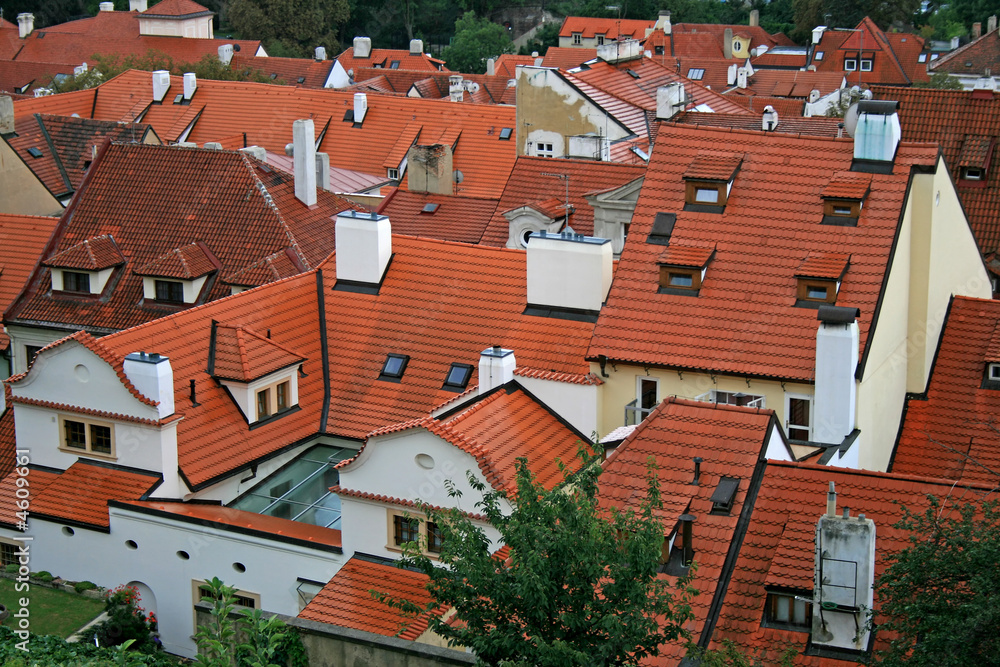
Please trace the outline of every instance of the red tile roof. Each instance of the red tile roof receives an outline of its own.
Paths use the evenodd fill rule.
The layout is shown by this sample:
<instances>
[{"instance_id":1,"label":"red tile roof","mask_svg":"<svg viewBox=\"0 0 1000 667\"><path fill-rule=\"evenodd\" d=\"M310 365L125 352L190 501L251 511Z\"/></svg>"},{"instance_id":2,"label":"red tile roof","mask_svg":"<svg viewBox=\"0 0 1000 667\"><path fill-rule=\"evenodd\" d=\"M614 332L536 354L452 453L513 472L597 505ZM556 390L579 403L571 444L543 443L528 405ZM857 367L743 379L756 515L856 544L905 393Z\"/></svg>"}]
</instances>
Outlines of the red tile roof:
<instances>
[{"instance_id":1,"label":"red tile roof","mask_svg":"<svg viewBox=\"0 0 1000 667\"><path fill-rule=\"evenodd\" d=\"M864 199L870 190L872 182L872 174L845 171L835 173L833 177L820 193L822 198L837 198L857 200Z\"/></svg>"},{"instance_id":2,"label":"red tile roof","mask_svg":"<svg viewBox=\"0 0 1000 667\"><path fill-rule=\"evenodd\" d=\"M20 292L39 260L46 244L58 223L58 218L4 214L0 213L0 310L4 311L9 307ZM0 347L6 348L10 339L5 332L0 331Z\"/></svg>"},{"instance_id":3,"label":"red tile roof","mask_svg":"<svg viewBox=\"0 0 1000 667\"><path fill-rule=\"evenodd\" d=\"M779 122L782 118L787 119L802 117L805 107L805 101L797 99L765 96L732 94L726 96L747 111L754 114L762 114L768 105L779 113Z\"/></svg>"},{"instance_id":4,"label":"red tile roof","mask_svg":"<svg viewBox=\"0 0 1000 667\"><path fill-rule=\"evenodd\" d=\"M875 175L858 227L822 226L823 201L819 194L836 172L848 170L853 159L853 141L770 133L702 128L663 124L660 131L612 288L594 331L588 358L604 355L612 359L665 366L809 381L814 375L816 310L796 307L795 270L809 252L851 253L851 268L844 277L836 304L860 308L861 343L866 341L888 263L912 165L934 165L937 147L901 143L892 175ZM657 294L659 276L657 260L664 246L646 242L658 211L677 214L670 244L718 245L698 296ZM686 211L684 174L699 154L712 153L745 155L722 214ZM689 336L693 328L701 332L695 341Z\"/></svg>"},{"instance_id":5,"label":"red tile roof","mask_svg":"<svg viewBox=\"0 0 1000 667\"><path fill-rule=\"evenodd\" d=\"M130 471L79 459L31 499L31 515L50 519L67 521L107 529L109 525L108 500L134 500L153 490L161 481L160 475Z\"/></svg>"},{"instance_id":6,"label":"red tile roof","mask_svg":"<svg viewBox=\"0 0 1000 667\"><path fill-rule=\"evenodd\" d=\"M461 197L415 192L398 188L391 191L379 207L378 212L390 218L393 229L396 233L469 243L479 243L496 209L498 200L467 197ZM433 211L425 210L436 205Z\"/></svg>"},{"instance_id":7,"label":"red tile roof","mask_svg":"<svg viewBox=\"0 0 1000 667\"><path fill-rule=\"evenodd\" d=\"M949 311L925 396L910 397L907 401L904 420L889 469L893 472L943 478L960 482L994 484L1000 465L1000 444L995 425L996 414L1000 408L1000 391L987 381L987 364L999 359L997 326L1000 321L1000 302L955 296Z\"/></svg>"},{"instance_id":8,"label":"red tile roof","mask_svg":"<svg viewBox=\"0 0 1000 667\"><path fill-rule=\"evenodd\" d=\"M929 69L931 73L947 73L967 76L977 74L985 76L987 71L994 72L1000 72L1000 30L994 30L983 35L979 38L929 63Z\"/></svg>"},{"instance_id":9,"label":"red tile roof","mask_svg":"<svg viewBox=\"0 0 1000 667\"><path fill-rule=\"evenodd\" d=\"M238 272L275 253L290 249L305 270L322 262L335 247L331 214L357 206L335 195L320 190L316 207L308 208L295 198L293 179L242 154L224 151L130 144L114 144L93 164L87 181L67 211L51 244L45 264L89 269L104 268L124 261L147 272L162 271L147 265L165 262L164 254L197 241L203 245L199 251L184 250L195 266L187 270L197 276L213 261L195 256L207 252L217 260L221 276ZM102 333L134 326L177 309L143 299L143 278L127 267L120 269L121 277L109 280L109 294L98 300L50 293L48 269L37 268L26 290L8 313L11 320L57 322ZM230 294L229 284L210 279L203 289L199 301L215 299ZM112 232L119 254L96 253L94 237ZM177 266L165 272L179 275L184 272ZM111 248L110 236L101 243Z\"/></svg>"},{"instance_id":10,"label":"red tile roof","mask_svg":"<svg viewBox=\"0 0 1000 667\"><path fill-rule=\"evenodd\" d=\"M647 109L655 112L656 89L671 83L679 82L684 84L686 97L690 100L690 108L705 106L718 113L728 113L741 114L746 112L739 104L716 91L706 88L701 82L690 80L677 71L670 62L662 63L657 56L649 58L645 57L637 60L622 62L617 65L618 70L630 70L638 75L637 79L629 76L635 86L647 94L652 103ZM602 68L592 68L600 72Z\"/></svg>"},{"instance_id":11,"label":"red tile roof","mask_svg":"<svg viewBox=\"0 0 1000 667\"><path fill-rule=\"evenodd\" d=\"M214 345L212 349L214 366L208 370L214 377L248 383L281 369L300 363L304 358L291 350L245 327L236 327L221 325L216 327Z\"/></svg>"},{"instance_id":12,"label":"red tile roof","mask_svg":"<svg viewBox=\"0 0 1000 667\"><path fill-rule=\"evenodd\" d=\"M746 113L738 115L722 113L687 111L673 116L669 122L697 126L727 128L746 130L760 130L762 126L762 115L756 113L751 115ZM836 137L840 131L838 124L843 121L839 118L813 117L805 118L795 115L788 115L778 112L778 124L772 131L785 133L829 137Z\"/></svg>"},{"instance_id":13,"label":"red tile roof","mask_svg":"<svg viewBox=\"0 0 1000 667\"><path fill-rule=\"evenodd\" d=\"M851 30L824 30L820 43L814 47L814 52L824 52L822 60L813 59L811 63L802 62L799 66L816 65L817 71L843 73L849 86L862 83L909 86L916 81L927 81L926 66L918 61L918 56L923 51L924 39L918 35L910 33L884 33L870 18L865 17ZM857 59L860 52L864 60L872 59L872 71L845 71L845 59Z\"/></svg>"},{"instance_id":14,"label":"red tile roof","mask_svg":"<svg viewBox=\"0 0 1000 667\"><path fill-rule=\"evenodd\" d=\"M428 71L449 71L444 66L444 61L431 57L425 53L417 54L411 54L408 49L386 49L372 48L369 57L365 58L355 57L353 46L348 48L335 58L349 74L363 68L368 68ZM394 68L393 63L397 63Z\"/></svg>"},{"instance_id":15,"label":"red tile roof","mask_svg":"<svg viewBox=\"0 0 1000 667\"><path fill-rule=\"evenodd\" d=\"M43 266L94 271L108 268L122 264L125 260L118 246L111 235L107 234L86 239L55 254L43 261Z\"/></svg>"},{"instance_id":16,"label":"red tile roof","mask_svg":"<svg viewBox=\"0 0 1000 667\"><path fill-rule=\"evenodd\" d=\"M658 259L658 263L662 265L698 268L703 268L708 262L715 252L715 246L687 246L675 244L666 248L661 254Z\"/></svg>"},{"instance_id":17,"label":"red tile roof","mask_svg":"<svg viewBox=\"0 0 1000 667\"><path fill-rule=\"evenodd\" d=\"M840 253L810 252L798 267L795 274L797 276L812 278L841 279L848 269L851 258L850 254Z\"/></svg>"},{"instance_id":18,"label":"red tile roof","mask_svg":"<svg viewBox=\"0 0 1000 667\"><path fill-rule=\"evenodd\" d=\"M5 477L13 470L16 464L16 444L14 410L6 408L0 416L0 478ZM0 523L13 523L13 521L5 521L6 509L0 505ZM4 387L6 403L9 407L11 398L6 384ZM11 500L15 499L12 491L9 495Z\"/></svg>"},{"instance_id":19,"label":"red tile roof","mask_svg":"<svg viewBox=\"0 0 1000 667\"><path fill-rule=\"evenodd\" d=\"M942 482L898 475L771 461L767 465L753 511L718 618L709 648L720 648L722 640L730 640L749 654L758 655L763 664L778 664L781 653L789 643L797 648L804 647L809 634L765 627L761 625L768 586L791 587L811 596L815 551L815 523L826 508L826 497L830 481L835 483L838 510L849 507L852 515L863 514L876 524L876 578L880 576L896 552L910 545L909 532L892 527L903 516L899 505L904 505L916 514L922 514L928 507L928 493L941 498L953 494L952 482ZM851 664L855 661L808 656L801 652L794 657L793 664L814 667L833 667ZM877 637L877 650L885 638Z\"/></svg>"},{"instance_id":20,"label":"red tile roof","mask_svg":"<svg viewBox=\"0 0 1000 667\"><path fill-rule=\"evenodd\" d=\"M1000 247L1000 152L994 150L983 181L973 182L961 180L960 164L962 152L969 136L978 143L980 137L988 137L994 140L1000 135L1000 98L991 92L987 99L976 99L973 91L944 90L874 86L872 90L876 98L896 100L900 102L898 111L903 139L907 141L925 141L938 143L957 189L958 195L983 254L994 252Z\"/></svg>"},{"instance_id":21,"label":"red tile roof","mask_svg":"<svg viewBox=\"0 0 1000 667\"><path fill-rule=\"evenodd\" d=\"M646 20L584 17L576 16L570 16L565 18L559 32L559 37L569 37L574 33L580 33L583 38L593 38L598 35L604 35L607 41L627 38L644 39L646 30L654 27L655 21Z\"/></svg>"},{"instance_id":22,"label":"red tile roof","mask_svg":"<svg viewBox=\"0 0 1000 667\"><path fill-rule=\"evenodd\" d=\"M15 122L20 122L23 117L38 113L68 117L74 114L84 118L90 118L95 105L97 94L97 88L88 89L35 98L20 99L15 101ZM118 120L117 116L114 120Z\"/></svg>"},{"instance_id":23,"label":"red tile roof","mask_svg":"<svg viewBox=\"0 0 1000 667\"><path fill-rule=\"evenodd\" d=\"M255 262L249 266L222 277L224 283L235 286L250 287L255 287L298 274L305 269L291 248L286 248Z\"/></svg>"},{"instance_id":24,"label":"red tile roof","mask_svg":"<svg viewBox=\"0 0 1000 667\"><path fill-rule=\"evenodd\" d=\"M565 202L567 184L569 189L569 202L574 210L569 224L577 233L592 235L594 231L594 210L584 195L623 186L645 175L645 165L629 165L613 162L601 162L568 159L555 162L551 159L525 156L518 158L504 189L502 196L482 237L482 244L500 247L505 247L509 236L509 222L502 213L549 198L555 198ZM559 173L568 175L568 183L559 178L543 175L547 173Z\"/></svg>"},{"instance_id":25,"label":"red tile roof","mask_svg":"<svg viewBox=\"0 0 1000 667\"><path fill-rule=\"evenodd\" d=\"M323 88L334 65L334 61L330 60L318 61L306 58L293 58L256 56L251 53L246 54L242 52L234 54L229 69L236 71L256 70L271 78L274 83L309 88Z\"/></svg>"},{"instance_id":26,"label":"red tile roof","mask_svg":"<svg viewBox=\"0 0 1000 667\"><path fill-rule=\"evenodd\" d=\"M299 614L299 618L389 636L399 636L404 639L415 640L427 627L427 617L421 614L415 618L405 615L398 609L377 600L374 594L384 594L392 598L410 601L422 608L433 599L425 587L430 578L421 573L397 567L390 562L371 557L354 555Z\"/></svg>"},{"instance_id":27,"label":"red tile roof","mask_svg":"<svg viewBox=\"0 0 1000 667\"><path fill-rule=\"evenodd\" d=\"M650 458L655 463L663 507L655 514L662 523L665 538L677 529L679 515L686 513L694 514L693 535L694 557L699 569L693 585L702 593L694 598L692 608L696 617L691 628L697 637L706 621L714 592L749 489L753 472L765 449L770 429L775 423L772 411L721 405L670 398L659 405L615 450L604 463L604 471L599 479L599 497L603 505L636 510L647 496L647 469ZM723 477L740 479L732 510L726 514L711 512L713 504L710 498ZM655 664L674 664L684 653L683 644L664 645L665 655ZM692 484L694 473L692 456L702 456L700 485Z\"/></svg>"},{"instance_id":28,"label":"red tile roof","mask_svg":"<svg viewBox=\"0 0 1000 667\"><path fill-rule=\"evenodd\" d=\"M801 98L808 98L812 90L819 90L821 95L824 96L841 88L844 81L843 73L836 72L801 71L759 69L749 78L748 88L754 95Z\"/></svg>"},{"instance_id":29,"label":"red tile roof","mask_svg":"<svg viewBox=\"0 0 1000 667\"><path fill-rule=\"evenodd\" d=\"M724 153L703 151L697 153L683 173L682 179L730 181L734 177L745 157L743 153Z\"/></svg>"},{"instance_id":30,"label":"red tile roof","mask_svg":"<svg viewBox=\"0 0 1000 667\"><path fill-rule=\"evenodd\" d=\"M17 516L17 512L21 511L16 504L18 499L16 495L18 475L12 468L8 468L9 472L5 473L0 483L0 525L13 528L22 520ZM29 468L28 479L28 500L32 502L45 490L48 485L59 478L59 474L45 469ZM13 411L7 410L4 417L0 422L0 427L8 421L12 422ZM13 444L13 434L11 434L11 457L14 457ZM29 513L28 521L30 527L31 517ZM8 420L8 415L12 416Z\"/></svg>"},{"instance_id":31,"label":"red tile roof","mask_svg":"<svg viewBox=\"0 0 1000 667\"><path fill-rule=\"evenodd\" d=\"M198 241L173 250L133 270L137 275L169 278L192 279L204 276L215 271L219 268L218 263L206 246Z\"/></svg>"},{"instance_id":32,"label":"red tile roof","mask_svg":"<svg viewBox=\"0 0 1000 667\"><path fill-rule=\"evenodd\" d=\"M152 16L161 17L159 16L174 17L187 17L191 15L199 15L212 12L207 8L191 0L160 0L147 9L146 11L141 13L144 17Z\"/></svg>"},{"instance_id":33,"label":"red tile roof","mask_svg":"<svg viewBox=\"0 0 1000 667\"><path fill-rule=\"evenodd\" d=\"M590 48L549 46L542 60L541 66L567 70L577 67L584 63L596 58L597 53L596 49ZM520 63L527 65L534 65L533 59L532 62Z\"/></svg>"}]
</instances>

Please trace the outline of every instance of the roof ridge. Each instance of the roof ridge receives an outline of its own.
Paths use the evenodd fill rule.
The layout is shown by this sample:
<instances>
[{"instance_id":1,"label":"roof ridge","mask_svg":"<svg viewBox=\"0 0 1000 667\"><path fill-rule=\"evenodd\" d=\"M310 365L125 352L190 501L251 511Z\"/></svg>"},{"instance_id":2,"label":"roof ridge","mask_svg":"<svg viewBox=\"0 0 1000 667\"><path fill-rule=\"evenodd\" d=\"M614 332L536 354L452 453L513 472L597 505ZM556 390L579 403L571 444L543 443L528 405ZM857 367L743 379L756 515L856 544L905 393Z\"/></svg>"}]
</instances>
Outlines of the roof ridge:
<instances>
[{"instance_id":1,"label":"roof ridge","mask_svg":"<svg viewBox=\"0 0 1000 667\"><path fill-rule=\"evenodd\" d=\"M313 268L301 251L297 241L291 229L285 220L263 182L258 176L255 168L248 157L246 153L238 152L244 164L251 176L266 205L271 209L277 218L280 225L284 231L291 245L302 264L307 270Z\"/></svg>"},{"instance_id":2,"label":"roof ridge","mask_svg":"<svg viewBox=\"0 0 1000 667\"><path fill-rule=\"evenodd\" d=\"M949 488L957 486L964 488L979 489L991 492L996 491L996 484L991 484L968 482L961 482L951 479L920 476L911 474L879 471L864 469L843 468L804 462L774 460L768 459L768 467L779 467L796 468L811 471L820 471L833 472L850 476L870 477L900 481L918 482L928 484L932 484Z\"/></svg>"},{"instance_id":3,"label":"roof ridge","mask_svg":"<svg viewBox=\"0 0 1000 667\"><path fill-rule=\"evenodd\" d=\"M278 343L269 337L263 336L252 329L248 327L242 327L238 327L246 334L256 338L265 343L278 348L288 353L301 358L301 354L282 345L283 344Z\"/></svg>"}]
</instances>

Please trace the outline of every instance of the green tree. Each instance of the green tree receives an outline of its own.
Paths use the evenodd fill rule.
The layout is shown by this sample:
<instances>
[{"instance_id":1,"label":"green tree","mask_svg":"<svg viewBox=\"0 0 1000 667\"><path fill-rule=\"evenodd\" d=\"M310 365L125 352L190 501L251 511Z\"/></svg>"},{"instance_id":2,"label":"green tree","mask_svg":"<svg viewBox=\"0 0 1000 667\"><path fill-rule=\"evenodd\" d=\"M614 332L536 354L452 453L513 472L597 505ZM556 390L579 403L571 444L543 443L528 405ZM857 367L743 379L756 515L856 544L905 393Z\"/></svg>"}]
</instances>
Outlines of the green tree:
<instances>
[{"instance_id":1,"label":"green tree","mask_svg":"<svg viewBox=\"0 0 1000 667\"><path fill-rule=\"evenodd\" d=\"M549 22L540 27L536 32L532 39L525 44L518 52L522 55L529 55L534 52L544 55L549 47L554 46L558 46L561 24L557 22Z\"/></svg>"},{"instance_id":2,"label":"green tree","mask_svg":"<svg viewBox=\"0 0 1000 667\"><path fill-rule=\"evenodd\" d=\"M441 510L422 504L419 509L441 530L440 565L423 554L415 543L405 545L400 567L414 567L428 575L432 602L423 609L401 600L380 599L411 613L429 613L430 627L454 645L470 647L484 665L523 664L558 667L578 665L638 665L645 657L657 655L662 644L688 636L683 624L691 619L692 575L681 577L675 585L658 575L664 535L656 513L660 507L659 483L651 462L647 482L647 497L638 511L601 508L597 499L600 457L581 452L582 466L576 474L563 467L564 483L548 491L535 480L524 457L516 461L516 495L487 488L470 474L469 482L484 498L475 505L510 551L504 562L490 553L491 543L484 530L458 509ZM453 607L461 624L450 625L433 612ZM450 485L453 498L462 495ZM513 509L508 514L504 509L509 501Z\"/></svg>"},{"instance_id":3,"label":"green tree","mask_svg":"<svg viewBox=\"0 0 1000 667\"><path fill-rule=\"evenodd\" d=\"M876 584L879 636L889 640L888 648L878 652L875 663L889 667L951 667L1000 665L1000 568L1000 505L996 499L975 503L944 503L929 495L929 505L923 513L915 514L903 506L903 517L894 527L908 532L909 546L896 554Z\"/></svg>"},{"instance_id":4,"label":"green tree","mask_svg":"<svg viewBox=\"0 0 1000 667\"><path fill-rule=\"evenodd\" d=\"M930 75L928 82L917 82L912 85L916 88L924 88L962 90L963 86L957 78L944 73L935 73Z\"/></svg>"},{"instance_id":5,"label":"green tree","mask_svg":"<svg viewBox=\"0 0 1000 667\"><path fill-rule=\"evenodd\" d=\"M234 30L246 39L261 39L269 53L273 50L289 55L310 56L314 47L323 45L331 54L339 51L339 28L349 20L349 0L314 0L310 2L299 0L231 0L228 7L228 18Z\"/></svg>"},{"instance_id":6,"label":"green tree","mask_svg":"<svg viewBox=\"0 0 1000 667\"><path fill-rule=\"evenodd\" d=\"M467 12L455 22L455 35L451 44L443 50L441 55L450 70L468 73L484 73L486 69L486 60L510 52L512 48L510 36L503 27L484 18L478 18L474 12Z\"/></svg>"}]
</instances>

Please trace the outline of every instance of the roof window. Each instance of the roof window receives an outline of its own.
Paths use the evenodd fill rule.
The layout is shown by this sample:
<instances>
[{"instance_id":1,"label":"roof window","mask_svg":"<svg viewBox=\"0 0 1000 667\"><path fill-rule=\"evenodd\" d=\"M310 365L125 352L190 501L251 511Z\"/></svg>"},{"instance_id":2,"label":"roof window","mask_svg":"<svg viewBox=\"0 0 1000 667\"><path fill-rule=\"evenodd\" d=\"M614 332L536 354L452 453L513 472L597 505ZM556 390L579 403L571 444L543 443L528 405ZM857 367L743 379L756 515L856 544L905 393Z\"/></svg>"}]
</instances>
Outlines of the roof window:
<instances>
[{"instance_id":1,"label":"roof window","mask_svg":"<svg viewBox=\"0 0 1000 667\"><path fill-rule=\"evenodd\" d=\"M390 69L399 69L400 65L400 61L396 60L392 60L390 64Z\"/></svg>"},{"instance_id":2,"label":"roof window","mask_svg":"<svg viewBox=\"0 0 1000 667\"><path fill-rule=\"evenodd\" d=\"M682 176L686 183L684 211L690 211L712 213L722 213L728 200L734 179L742 163L743 154L724 154L703 152L698 154Z\"/></svg>"},{"instance_id":3,"label":"roof window","mask_svg":"<svg viewBox=\"0 0 1000 667\"><path fill-rule=\"evenodd\" d=\"M658 262L660 271L659 282L659 293L680 295L697 296L702 284L708 264L714 256L715 248L684 246L669 246L660 256Z\"/></svg>"},{"instance_id":4,"label":"roof window","mask_svg":"<svg viewBox=\"0 0 1000 667\"><path fill-rule=\"evenodd\" d=\"M664 55L665 51L665 47L662 45L655 45L654 48L654 55Z\"/></svg>"},{"instance_id":5,"label":"roof window","mask_svg":"<svg viewBox=\"0 0 1000 667\"><path fill-rule=\"evenodd\" d=\"M182 102L184 98L183 93L178 93L175 97L173 101L173 104L177 105L182 103Z\"/></svg>"},{"instance_id":6,"label":"roof window","mask_svg":"<svg viewBox=\"0 0 1000 667\"><path fill-rule=\"evenodd\" d=\"M920 53L918 57L918 62L921 63L925 63L927 60L927 53Z\"/></svg>"},{"instance_id":7,"label":"roof window","mask_svg":"<svg viewBox=\"0 0 1000 667\"><path fill-rule=\"evenodd\" d=\"M305 77L303 76L297 78L297 83L300 84L304 84L305 82Z\"/></svg>"},{"instance_id":8,"label":"roof window","mask_svg":"<svg viewBox=\"0 0 1000 667\"><path fill-rule=\"evenodd\" d=\"M843 276L849 267L850 255L835 253L812 253L802 262L796 271L797 285L797 300L795 305L801 307L817 307L825 303L833 305L836 301Z\"/></svg>"},{"instance_id":9,"label":"roof window","mask_svg":"<svg viewBox=\"0 0 1000 667\"><path fill-rule=\"evenodd\" d=\"M273 80L277 79L277 73L273 73L270 75L270 79Z\"/></svg>"},{"instance_id":10,"label":"roof window","mask_svg":"<svg viewBox=\"0 0 1000 667\"><path fill-rule=\"evenodd\" d=\"M776 592L768 591L765 609L761 624L766 627L770 627L802 632L810 632L812 627L812 592L804 591L798 594L786 591Z\"/></svg>"},{"instance_id":11,"label":"roof window","mask_svg":"<svg viewBox=\"0 0 1000 667\"><path fill-rule=\"evenodd\" d=\"M824 51L815 51L813 59L816 61L822 61L824 56Z\"/></svg>"},{"instance_id":12,"label":"roof window","mask_svg":"<svg viewBox=\"0 0 1000 667\"><path fill-rule=\"evenodd\" d=\"M512 128L503 127L500 132L499 137L500 140L510 140L512 136Z\"/></svg>"},{"instance_id":13,"label":"roof window","mask_svg":"<svg viewBox=\"0 0 1000 667\"><path fill-rule=\"evenodd\" d=\"M402 355L390 353L387 356L380 373L378 379L388 381L399 382L403 376L410 357L407 355Z\"/></svg>"},{"instance_id":14,"label":"roof window","mask_svg":"<svg viewBox=\"0 0 1000 667\"><path fill-rule=\"evenodd\" d=\"M960 178L963 186L981 187L985 185L989 165L992 159L995 143L995 138L982 135L968 135L964 140L958 162Z\"/></svg>"},{"instance_id":15,"label":"roof window","mask_svg":"<svg viewBox=\"0 0 1000 667\"><path fill-rule=\"evenodd\" d=\"M473 371L473 366L461 363L454 363L450 366L443 385L443 389L459 392L464 391L467 386Z\"/></svg>"},{"instance_id":16,"label":"roof window","mask_svg":"<svg viewBox=\"0 0 1000 667\"><path fill-rule=\"evenodd\" d=\"M987 366L987 379L992 382L1000 383L1000 363L989 363Z\"/></svg>"},{"instance_id":17,"label":"roof window","mask_svg":"<svg viewBox=\"0 0 1000 667\"><path fill-rule=\"evenodd\" d=\"M728 514L731 512L739 485L740 480L738 478L726 477L722 477L719 482L710 499L713 504L711 514Z\"/></svg>"},{"instance_id":18,"label":"roof window","mask_svg":"<svg viewBox=\"0 0 1000 667\"><path fill-rule=\"evenodd\" d=\"M669 245L669 241L676 221L676 213L658 212L655 217L652 228L647 238L646 242L650 244L663 245Z\"/></svg>"},{"instance_id":19,"label":"roof window","mask_svg":"<svg viewBox=\"0 0 1000 667\"><path fill-rule=\"evenodd\" d=\"M843 226L857 226L864 201L870 191L871 175L866 173L848 172L837 172L821 193L824 204L823 217L820 224Z\"/></svg>"},{"instance_id":20,"label":"roof window","mask_svg":"<svg viewBox=\"0 0 1000 667\"><path fill-rule=\"evenodd\" d=\"M705 72L704 68L690 68L687 74L687 78L693 80L702 80Z\"/></svg>"},{"instance_id":21,"label":"roof window","mask_svg":"<svg viewBox=\"0 0 1000 667\"><path fill-rule=\"evenodd\" d=\"M29 155L35 158L40 158L43 154L41 150L36 147L30 147L27 151Z\"/></svg>"},{"instance_id":22,"label":"roof window","mask_svg":"<svg viewBox=\"0 0 1000 667\"><path fill-rule=\"evenodd\" d=\"M440 206L438 203L429 202L424 205L421 211L422 214L432 214L436 212Z\"/></svg>"}]
</instances>

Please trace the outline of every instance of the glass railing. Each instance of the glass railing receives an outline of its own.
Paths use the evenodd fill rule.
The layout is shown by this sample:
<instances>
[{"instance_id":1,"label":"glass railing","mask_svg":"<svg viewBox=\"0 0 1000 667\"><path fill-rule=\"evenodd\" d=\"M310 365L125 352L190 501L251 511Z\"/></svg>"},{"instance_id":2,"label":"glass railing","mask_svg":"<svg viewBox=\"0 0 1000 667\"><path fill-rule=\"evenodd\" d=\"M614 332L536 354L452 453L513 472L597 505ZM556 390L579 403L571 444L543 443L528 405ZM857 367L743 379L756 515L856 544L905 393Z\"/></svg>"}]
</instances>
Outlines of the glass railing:
<instances>
[{"instance_id":1,"label":"glass railing","mask_svg":"<svg viewBox=\"0 0 1000 667\"><path fill-rule=\"evenodd\" d=\"M652 408L641 408L638 404L638 399L632 401L625 406L625 425L627 426L636 425L643 421L652 411Z\"/></svg>"}]
</instances>

